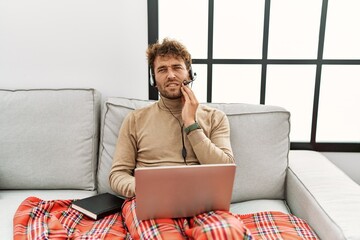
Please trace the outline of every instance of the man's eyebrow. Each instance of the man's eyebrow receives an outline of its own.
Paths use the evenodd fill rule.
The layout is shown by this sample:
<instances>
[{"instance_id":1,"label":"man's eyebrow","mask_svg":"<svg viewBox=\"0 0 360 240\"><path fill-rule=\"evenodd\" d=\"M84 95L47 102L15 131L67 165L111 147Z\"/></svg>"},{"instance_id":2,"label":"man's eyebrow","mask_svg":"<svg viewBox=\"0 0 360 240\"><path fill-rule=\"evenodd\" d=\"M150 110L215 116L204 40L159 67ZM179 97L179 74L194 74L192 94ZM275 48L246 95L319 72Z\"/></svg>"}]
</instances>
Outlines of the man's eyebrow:
<instances>
[{"instance_id":1,"label":"man's eyebrow","mask_svg":"<svg viewBox=\"0 0 360 240\"><path fill-rule=\"evenodd\" d=\"M167 66L166 65L162 65L156 68L159 69L167 68Z\"/></svg>"},{"instance_id":2,"label":"man's eyebrow","mask_svg":"<svg viewBox=\"0 0 360 240\"><path fill-rule=\"evenodd\" d=\"M163 69L170 67L166 65L162 65L156 68L158 69L156 70ZM179 63L180 64L173 64L169 66L171 67L183 67L183 65Z\"/></svg>"}]
</instances>

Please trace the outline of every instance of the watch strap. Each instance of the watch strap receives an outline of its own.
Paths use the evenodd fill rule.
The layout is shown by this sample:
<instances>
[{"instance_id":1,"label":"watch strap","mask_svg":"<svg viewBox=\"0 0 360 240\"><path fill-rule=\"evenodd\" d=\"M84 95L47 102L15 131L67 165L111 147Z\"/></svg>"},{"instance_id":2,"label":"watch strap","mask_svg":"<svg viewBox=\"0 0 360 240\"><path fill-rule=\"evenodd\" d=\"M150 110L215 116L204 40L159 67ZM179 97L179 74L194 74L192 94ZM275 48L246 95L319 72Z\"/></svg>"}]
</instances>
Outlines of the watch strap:
<instances>
[{"instance_id":1,"label":"watch strap","mask_svg":"<svg viewBox=\"0 0 360 240\"><path fill-rule=\"evenodd\" d=\"M200 125L196 122L192 124L185 128L184 131L187 133L185 134L189 134L192 130L193 131L197 129L201 129Z\"/></svg>"}]
</instances>

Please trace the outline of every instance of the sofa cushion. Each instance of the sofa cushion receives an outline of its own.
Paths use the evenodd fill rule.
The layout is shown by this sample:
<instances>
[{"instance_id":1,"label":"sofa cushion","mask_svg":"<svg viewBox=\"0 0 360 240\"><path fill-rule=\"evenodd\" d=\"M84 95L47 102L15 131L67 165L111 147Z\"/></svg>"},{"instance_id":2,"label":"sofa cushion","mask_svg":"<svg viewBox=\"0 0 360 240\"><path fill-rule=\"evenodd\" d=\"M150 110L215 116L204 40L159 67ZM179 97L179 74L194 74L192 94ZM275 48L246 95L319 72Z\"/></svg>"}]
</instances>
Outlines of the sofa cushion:
<instances>
[{"instance_id":1,"label":"sofa cushion","mask_svg":"<svg viewBox=\"0 0 360 240\"><path fill-rule=\"evenodd\" d=\"M1 134L0 145L1 166L0 171L0 189L74 189L95 190L99 122L100 96L98 92L92 89L33 89L31 90L0 90L0 130Z\"/></svg>"},{"instance_id":2,"label":"sofa cushion","mask_svg":"<svg viewBox=\"0 0 360 240\"><path fill-rule=\"evenodd\" d=\"M284 199L285 195L285 182L290 144L289 133L290 135L290 113L286 110L278 106L262 105L239 103L209 103L208 105L221 110L227 114L229 120L231 132L230 134L232 147L237 168L232 199L232 202L238 202L259 199Z\"/></svg>"},{"instance_id":3,"label":"sofa cushion","mask_svg":"<svg viewBox=\"0 0 360 240\"><path fill-rule=\"evenodd\" d=\"M127 114L131 111L138 108L143 107L154 102L149 100L139 100L123 98L110 98L105 101L102 109L101 128L100 140L99 149L99 157L97 177L98 191L101 193L106 192L110 192L114 193L111 189L109 183L109 175L112 164L112 158L115 151L115 147L117 140L119 131L122 123Z\"/></svg>"},{"instance_id":4,"label":"sofa cushion","mask_svg":"<svg viewBox=\"0 0 360 240\"><path fill-rule=\"evenodd\" d=\"M231 142L237 166L232 202L237 202L255 199L283 199L286 173L288 163L290 116L289 112L282 108L275 106L256 105L236 103L223 103L219 104L211 103L207 103L207 105L217 108L225 112L229 119L231 131ZM109 174L112 162L112 156L114 152L118 134L120 127L125 116L134 109L148 105L152 101L118 98L110 98L106 100L103 110L100 145L98 177L98 188L99 192L111 191L108 181Z\"/></svg>"}]
</instances>

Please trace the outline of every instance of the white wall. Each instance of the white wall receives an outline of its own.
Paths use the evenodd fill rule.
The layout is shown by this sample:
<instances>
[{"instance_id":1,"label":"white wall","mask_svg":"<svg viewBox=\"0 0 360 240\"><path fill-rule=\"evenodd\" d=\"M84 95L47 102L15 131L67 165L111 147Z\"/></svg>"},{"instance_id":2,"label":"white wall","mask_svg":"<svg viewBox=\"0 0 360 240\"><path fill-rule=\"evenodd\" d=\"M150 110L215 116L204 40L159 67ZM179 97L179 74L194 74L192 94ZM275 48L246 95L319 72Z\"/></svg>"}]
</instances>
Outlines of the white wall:
<instances>
[{"instance_id":1,"label":"white wall","mask_svg":"<svg viewBox=\"0 0 360 240\"><path fill-rule=\"evenodd\" d=\"M111 96L119 96L144 99L148 99L147 78L147 68L145 51L147 46L147 1L91 0L0 0L0 88L63 88L74 87L98 89L104 97Z\"/></svg>"}]
</instances>

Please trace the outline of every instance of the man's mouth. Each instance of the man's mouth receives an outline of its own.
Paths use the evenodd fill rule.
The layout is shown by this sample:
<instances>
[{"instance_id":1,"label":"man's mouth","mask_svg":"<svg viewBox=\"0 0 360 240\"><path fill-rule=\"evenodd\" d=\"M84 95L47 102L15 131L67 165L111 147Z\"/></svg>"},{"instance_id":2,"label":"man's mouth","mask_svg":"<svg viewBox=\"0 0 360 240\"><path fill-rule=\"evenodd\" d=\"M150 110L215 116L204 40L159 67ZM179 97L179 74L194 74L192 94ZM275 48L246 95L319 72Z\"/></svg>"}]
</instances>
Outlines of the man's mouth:
<instances>
[{"instance_id":1,"label":"man's mouth","mask_svg":"<svg viewBox=\"0 0 360 240\"><path fill-rule=\"evenodd\" d=\"M177 83L170 83L165 86L167 87L177 87L181 84Z\"/></svg>"}]
</instances>

